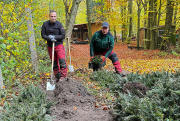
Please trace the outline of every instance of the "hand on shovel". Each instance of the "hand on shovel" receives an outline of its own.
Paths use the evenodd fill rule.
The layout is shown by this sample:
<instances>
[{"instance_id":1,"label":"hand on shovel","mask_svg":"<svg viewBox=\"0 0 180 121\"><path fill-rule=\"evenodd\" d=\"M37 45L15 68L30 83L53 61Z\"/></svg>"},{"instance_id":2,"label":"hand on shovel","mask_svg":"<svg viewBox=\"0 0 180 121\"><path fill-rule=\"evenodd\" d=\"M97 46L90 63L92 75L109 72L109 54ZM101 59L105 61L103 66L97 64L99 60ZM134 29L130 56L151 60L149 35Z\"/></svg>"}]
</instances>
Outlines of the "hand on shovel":
<instances>
[{"instance_id":1,"label":"hand on shovel","mask_svg":"<svg viewBox=\"0 0 180 121\"><path fill-rule=\"evenodd\" d=\"M55 36L54 35L50 35L48 36L51 41L51 42L55 42L56 40L55 41Z\"/></svg>"}]
</instances>

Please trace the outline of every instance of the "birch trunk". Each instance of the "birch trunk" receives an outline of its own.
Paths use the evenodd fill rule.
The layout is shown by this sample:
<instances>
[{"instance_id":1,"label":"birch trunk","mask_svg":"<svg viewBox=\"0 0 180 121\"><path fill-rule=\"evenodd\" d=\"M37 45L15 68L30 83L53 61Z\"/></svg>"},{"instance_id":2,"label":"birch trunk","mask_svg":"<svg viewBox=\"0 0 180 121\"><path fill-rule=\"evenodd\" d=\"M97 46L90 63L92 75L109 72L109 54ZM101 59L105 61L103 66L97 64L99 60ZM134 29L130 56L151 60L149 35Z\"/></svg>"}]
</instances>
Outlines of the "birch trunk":
<instances>
[{"instance_id":1,"label":"birch trunk","mask_svg":"<svg viewBox=\"0 0 180 121\"><path fill-rule=\"evenodd\" d=\"M37 74L39 72L38 67L38 63L36 49L35 39L34 34L33 26L32 17L31 10L29 7L25 9L26 13L27 13L27 17L29 18L27 21L27 26L29 33L29 42L30 44L31 58L33 66L34 69Z\"/></svg>"},{"instance_id":2,"label":"birch trunk","mask_svg":"<svg viewBox=\"0 0 180 121\"><path fill-rule=\"evenodd\" d=\"M1 65L0 67L0 89L3 89L3 85L4 87L3 82L2 76Z\"/></svg>"}]
</instances>

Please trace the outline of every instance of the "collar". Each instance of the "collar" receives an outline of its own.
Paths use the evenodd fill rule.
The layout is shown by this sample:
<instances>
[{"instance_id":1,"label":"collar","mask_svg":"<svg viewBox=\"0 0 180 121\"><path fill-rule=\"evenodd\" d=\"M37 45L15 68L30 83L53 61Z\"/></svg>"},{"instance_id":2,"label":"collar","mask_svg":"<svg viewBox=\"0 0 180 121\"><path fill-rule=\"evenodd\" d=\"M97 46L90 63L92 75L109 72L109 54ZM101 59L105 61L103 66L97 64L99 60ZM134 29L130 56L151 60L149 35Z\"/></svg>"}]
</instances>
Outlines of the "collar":
<instances>
[{"instance_id":1,"label":"collar","mask_svg":"<svg viewBox=\"0 0 180 121\"><path fill-rule=\"evenodd\" d=\"M50 22L50 20L49 20L49 24L52 25L56 24L56 21L53 23Z\"/></svg>"}]
</instances>

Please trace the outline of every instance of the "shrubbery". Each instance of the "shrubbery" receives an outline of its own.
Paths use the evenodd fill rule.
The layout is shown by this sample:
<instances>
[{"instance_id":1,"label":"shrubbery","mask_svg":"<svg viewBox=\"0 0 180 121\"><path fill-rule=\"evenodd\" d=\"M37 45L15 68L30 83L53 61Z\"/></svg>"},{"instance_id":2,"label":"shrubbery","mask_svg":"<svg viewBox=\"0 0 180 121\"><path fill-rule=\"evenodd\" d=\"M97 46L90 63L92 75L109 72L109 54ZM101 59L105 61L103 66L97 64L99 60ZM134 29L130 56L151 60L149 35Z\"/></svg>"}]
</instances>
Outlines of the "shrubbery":
<instances>
[{"instance_id":1,"label":"shrubbery","mask_svg":"<svg viewBox=\"0 0 180 121\"><path fill-rule=\"evenodd\" d=\"M91 79L93 79L93 81L102 81L97 83L99 83L99 84L107 86L107 85L110 87L109 90L114 93L117 97L115 102L115 106L113 108L114 112L117 116L117 121L122 121L120 120L129 121L139 121L143 120L147 121L170 120L180 120L180 72L177 71L176 74L174 74L166 72L154 72L149 74L145 74L141 75L137 73L132 73L128 75L124 78L119 77L119 75L114 75L110 72L101 70L102 71L95 72L91 75ZM140 93L144 96L142 97L138 97L138 95L127 90L127 93L124 93L123 88L127 83L131 83L134 82L139 82L143 85L147 87L148 89L145 95L144 95L139 91L141 90L135 90ZM133 90L136 89L135 87L132 87Z\"/></svg>"},{"instance_id":2,"label":"shrubbery","mask_svg":"<svg viewBox=\"0 0 180 121\"><path fill-rule=\"evenodd\" d=\"M50 117L51 110L50 112L50 107L54 104L46 99L46 94L41 91L40 88L39 88L32 85L25 88L23 87L22 91L18 94L20 95L14 97L11 103L10 103L6 101L4 107L3 106L4 110L0 113L0 120L3 121L21 121L19 120L27 121L31 121L29 120L36 121L51 121L52 119L51 115Z\"/></svg>"}]
</instances>

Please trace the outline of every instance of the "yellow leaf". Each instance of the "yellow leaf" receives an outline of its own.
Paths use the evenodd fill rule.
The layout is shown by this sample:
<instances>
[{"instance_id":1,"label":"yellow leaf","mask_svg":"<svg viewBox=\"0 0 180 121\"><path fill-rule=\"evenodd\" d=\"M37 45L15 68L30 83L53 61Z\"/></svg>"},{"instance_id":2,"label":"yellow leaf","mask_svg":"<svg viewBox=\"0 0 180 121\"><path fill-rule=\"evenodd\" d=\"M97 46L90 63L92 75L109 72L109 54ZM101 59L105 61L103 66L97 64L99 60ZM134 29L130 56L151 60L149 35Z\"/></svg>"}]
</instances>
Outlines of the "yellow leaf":
<instances>
[{"instance_id":1,"label":"yellow leaf","mask_svg":"<svg viewBox=\"0 0 180 121\"><path fill-rule=\"evenodd\" d=\"M10 30L6 29L5 28L4 33L8 33L9 31Z\"/></svg>"},{"instance_id":2,"label":"yellow leaf","mask_svg":"<svg viewBox=\"0 0 180 121\"><path fill-rule=\"evenodd\" d=\"M13 16L16 16L16 13L13 13Z\"/></svg>"},{"instance_id":3,"label":"yellow leaf","mask_svg":"<svg viewBox=\"0 0 180 121\"><path fill-rule=\"evenodd\" d=\"M11 45L9 45L8 44L7 49L10 49L11 47Z\"/></svg>"},{"instance_id":4,"label":"yellow leaf","mask_svg":"<svg viewBox=\"0 0 180 121\"><path fill-rule=\"evenodd\" d=\"M29 7L27 6L29 5L25 5L25 8Z\"/></svg>"},{"instance_id":5,"label":"yellow leaf","mask_svg":"<svg viewBox=\"0 0 180 121\"><path fill-rule=\"evenodd\" d=\"M8 23L12 23L12 21L8 21Z\"/></svg>"},{"instance_id":6,"label":"yellow leaf","mask_svg":"<svg viewBox=\"0 0 180 121\"><path fill-rule=\"evenodd\" d=\"M95 89L100 89L102 87L98 87Z\"/></svg>"},{"instance_id":7,"label":"yellow leaf","mask_svg":"<svg viewBox=\"0 0 180 121\"><path fill-rule=\"evenodd\" d=\"M14 18L14 21L17 22L17 20L18 19Z\"/></svg>"},{"instance_id":8,"label":"yellow leaf","mask_svg":"<svg viewBox=\"0 0 180 121\"><path fill-rule=\"evenodd\" d=\"M3 28L3 23L1 21L1 25Z\"/></svg>"},{"instance_id":9,"label":"yellow leaf","mask_svg":"<svg viewBox=\"0 0 180 121\"><path fill-rule=\"evenodd\" d=\"M9 57L10 55L10 53L6 51L6 53Z\"/></svg>"}]
</instances>

